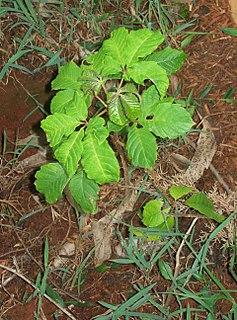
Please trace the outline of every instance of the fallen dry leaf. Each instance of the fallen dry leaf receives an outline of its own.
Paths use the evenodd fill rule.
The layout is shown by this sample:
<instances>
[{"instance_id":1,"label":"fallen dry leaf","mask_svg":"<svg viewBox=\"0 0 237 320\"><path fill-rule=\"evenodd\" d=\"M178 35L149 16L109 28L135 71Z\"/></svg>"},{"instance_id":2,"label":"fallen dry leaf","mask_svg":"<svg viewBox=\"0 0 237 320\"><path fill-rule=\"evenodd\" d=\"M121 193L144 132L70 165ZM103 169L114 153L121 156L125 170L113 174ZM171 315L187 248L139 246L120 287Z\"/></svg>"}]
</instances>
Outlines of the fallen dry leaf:
<instances>
[{"instance_id":1,"label":"fallen dry leaf","mask_svg":"<svg viewBox=\"0 0 237 320\"><path fill-rule=\"evenodd\" d=\"M210 125L208 121L204 119L203 122L203 129L200 133L196 148L195 153L191 161L191 164L183 175L184 180L188 182L188 183L192 185L199 180L202 176L205 170L208 169L216 152L217 148L215 137L211 129Z\"/></svg>"},{"instance_id":2,"label":"fallen dry leaf","mask_svg":"<svg viewBox=\"0 0 237 320\"><path fill-rule=\"evenodd\" d=\"M122 220L125 213L133 210L134 205L136 201L136 192L134 189L127 198L115 209L109 214L105 216L98 221L94 224L92 229L93 233L94 241L96 248L95 253L94 262L96 266L101 265L105 261L109 260L111 256L112 250L112 240L114 232L114 228L117 223Z\"/></svg>"}]
</instances>

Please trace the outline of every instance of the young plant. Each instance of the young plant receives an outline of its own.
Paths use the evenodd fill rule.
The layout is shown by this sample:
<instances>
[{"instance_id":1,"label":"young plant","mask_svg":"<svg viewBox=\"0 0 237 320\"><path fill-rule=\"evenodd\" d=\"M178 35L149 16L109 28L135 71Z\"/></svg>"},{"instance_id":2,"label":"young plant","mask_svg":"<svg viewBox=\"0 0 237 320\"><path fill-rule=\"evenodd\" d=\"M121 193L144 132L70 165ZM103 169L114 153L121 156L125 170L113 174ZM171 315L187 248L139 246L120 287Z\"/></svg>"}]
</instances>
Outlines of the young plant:
<instances>
[{"instance_id":1,"label":"young plant","mask_svg":"<svg viewBox=\"0 0 237 320\"><path fill-rule=\"evenodd\" d=\"M169 83L169 75L176 72L182 65L187 55L181 51L169 48L154 52L165 39L159 30L155 31L144 29L129 32L122 27L112 32L111 37L105 41L99 51L89 55L78 67L74 62L70 62L59 69L59 73L52 83L52 90L60 90L51 101L51 115L41 122L41 126L53 151L56 162L43 165L36 174L36 189L45 195L47 202L53 203L60 199L67 185L74 200L85 213L95 213L99 190L99 185L120 181L120 167L116 152L123 147L134 167L151 168L157 160L157 138L166 139L174 139L187 133L194 123L189 113L180 105L174 102L174 98L166 96ZM121 140L122 136L126 143L126 147Z\"/></svg>"}]
</instances>

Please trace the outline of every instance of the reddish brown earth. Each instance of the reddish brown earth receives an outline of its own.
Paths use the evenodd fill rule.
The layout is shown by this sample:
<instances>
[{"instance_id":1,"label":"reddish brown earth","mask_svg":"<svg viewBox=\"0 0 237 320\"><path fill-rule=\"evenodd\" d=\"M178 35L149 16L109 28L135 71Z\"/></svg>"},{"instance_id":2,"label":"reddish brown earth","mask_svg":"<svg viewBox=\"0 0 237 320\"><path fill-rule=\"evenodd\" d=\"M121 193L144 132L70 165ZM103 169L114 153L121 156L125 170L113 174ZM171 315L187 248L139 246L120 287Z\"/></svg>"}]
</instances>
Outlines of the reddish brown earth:
<instances>
[{"instance_id":1,"label":"reddish brown earth","mask_svg":"<svg viewBox=\"0 0 237 320\"><path fill-rule=\"evenodd\" d=\"M235 27L230 17L227 1L201 0L191 13L197 18L197 25L191 30L210 32L206 35L197 35L191 43L185 50L189 56L182 70L178 73L178 77L182 84L182 95L184 99L193 89L193 96L201 105L199 110L202 117L208 116L215 133L219 145L213 163L230 188L234 189L237 178L237 133L236 129L237 121L237 88L234 94L235 101L231 104L223 100L223 96L228 89L236 87L237 79L237 38L231 37L220 31L219 26ZM50 260L52 260L63 242L67 239L72 239L78 231L78 226L73 209L63 200L51 207L44 203L42 198L38 203L34 196L38 194L33 187L33 170L28 174L13 192L0 193L1 216L0 221L0 263L15 269L12 262L15 257L19 271L34 282L37 274L42 271L42 260L43 244L47 235L50 246ZM12 151L17 138L24 138L33 132L39 132L39 121L45 116L38 108L31 116L27 117L36 106L29 95L33 96L47 110L51 95L49 84L56 70L47 70L34 76L23 74L19 72L12 72L0 87L0 108L1 112L0 125L1 134L5 131L8 138L7 149ZM62 289L60 281L56 276L51 275L48 280L50 285L59 289L59 293L64 296L66 300L89 301L93 306L74 307L71 311L77 319L86 320L107 311L99 305L97 301L104 301L114 304L122 303L126 299L134 292L133 284L140 282L147 286L146 279L142 278L134 266L123 266L117 269L109 269L102 273L96 271L90 261L87 267L86 277L79 294L74 288L71 292L68 288ZM32 288L16 276L10 283L0 289L0 318L5 320L18 319L34 319L34 313L37 307L36 299L31 300L28 304L23 304L23 295L32 293ZM213 254L214 267L213 271L227 289L237 290L237 285L227 271L226 260L222 261L220 257L220 250ZM91 239L84 234L78 248L77 256L71 262L79 265L85 258L92 246ZM223 191L222 187L216 180L212 173L208 170L199 182L199 188L207 190L217 182L219 189ZM158 283L156 290L160 292L167 290L169 284L161 278L156 269L151 273L152 281ZM53 319L53 312L57 309L44 298L42 308L45 319ZM109 192L110 196L114 191L112 198L108 197L106 212L113 208L113 199L119 198L118 188L111 186ZM230 305L223 299L216 307L216 312L228 312ZM199 99L199 93L211 83L213 87L206 99ZM37 210L41 211L20 222L16 223L20 217ZM3 282L10 274L0 268L0 273ZM36 151L34 147L23 154L25 158ZM184 302L195 307L195 303L191 299ZM173 298L171 304L171 309L176 309L176 304ZM187 228L189 221L184 220L184 232ZM196 228L204 228L200 220ZM142 312L154 312L145 307ZM65 315L60 314L58 319L66 319ZM194 285L193 290L198 292L200 288ZM21 172L16 172L16 177ZM235 300L237 295L233 293Z\"/></svg>"}]
</instances>

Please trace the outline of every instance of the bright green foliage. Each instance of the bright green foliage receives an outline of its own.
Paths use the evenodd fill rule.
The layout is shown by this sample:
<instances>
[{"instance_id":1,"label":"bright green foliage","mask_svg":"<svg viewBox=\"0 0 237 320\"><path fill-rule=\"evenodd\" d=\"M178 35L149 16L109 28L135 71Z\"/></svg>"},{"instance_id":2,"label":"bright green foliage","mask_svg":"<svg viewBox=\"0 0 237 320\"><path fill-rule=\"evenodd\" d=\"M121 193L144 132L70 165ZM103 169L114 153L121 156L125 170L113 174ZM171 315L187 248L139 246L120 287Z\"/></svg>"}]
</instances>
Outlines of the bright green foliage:
<instances>
[{"instance_id":1,"label":"bright green foliage","mask_svg":"<svg viewBox=\"0 0 237 320\"><path fill-rule=\"evenodd\" d=\"M221 222L225 220L225 217L215 212L214 206L211 200L208 199L204 193L200 192L193 194L189 199L185 201L185 204L196 210L209 218L214 220L220 223Z\"/></svg>"},{"instance_id":2,"label":"bright green foliage","mask_svg":"<svg viewBox=\"0 0 237 320\"><path fill-rule=\"evenodd\" d=\"M192 187L184 186L173 186L169 188L170 195L175 199L173 200L177 200L188 194L192 191Z\"/></svg>"},{"instance_id":3,"label":"bright green foliage","mask_svg":"<svg viewBox=\"0 0 237 320\"><path fill-rule=\"evenodd\" d=\"M81 91L80 90L76 91L68 89L69 90L59 91L56 95L52 100L50 108L52 113L61 113L66 114L74 118L79 121L81 120L82 121L87 119L88 115L87 96Z\"/></svg>"},{"instance_id":4,"label":"bright green foliage","mask_svg":"<svg viewBox=\"0 0 237 320\"><path fill-rule=\"evenodd\" d=\"M143 220L144 225L151 227L155 227L158 226L164 222L164 218L161 209L163 205L163 202L160 200L151 200L145 205L143 213Z\"/></svg>"},{"instance_id":5,"label":"bright green foliage","mask_svg":"<svg viewBox=\"0 0 237 320\"><path fill-rule=\"evenodd\" d=\"M141 60L140 58L144 58L151 54L164 40L164 37L159 30L152 32L151 30L145 29L135 31L131 31L128 37L127 45L125 49L126 61L126 65L129 67Z\"/></svg>"},{"instance_id":6,"label":"bright green foliage","mask_svg":"<svg viewBox=\"0 0 237 320\"><path fill-rule=\"evenodd\" d=\"M64 138L69 136L75 129L80 123L75 119L74 118L64 114L60 113L56 113L52 115L49 115L46 119L41 122L41 126L42 128L45 132L46 133L48 142L50 142L50 147L54 147L59 144L62 140Z\"/></svg>"},{"instance_id":7,"label":"bright green foliage","mask_svg":"<svg viewBox=\"0 0 237 320\"><path fill-rule=\"evenodd\" d=\"M153 61L157 62L160 66L166 70L167 74L173 74L177 72L180 69L188 55L183 52L182 50L176 50L169 47L166 48L151 55L146 59L149 61Z\"/></svg>"},{"instance_id":8,"label":"bright green foliage","mask_svg":"<svg viewBox=\"0 0 237 320\"><path fill-rule=\"evenodd\" d=\"M146 115L145 119L144 117L140 122L144 127L144 128L152 132L157 136L163 138L167 138L172 139L176 138L181 135L185 134L190 128L194 124L191 118L189 113L183 108L178 105L173 104L168 102L164 99L164 101L160 101L151 106L147 106L150 110L150 112L144 111L143 116Z\"/></svg>"},{"instance_id":9,"label":"bright green foliage","mask_svg":"<svg viewBox=\"0 0 237 320\"><path fill-rule=\"evenodd\" d=\"M167 211L169 211L169 208L165 209L162 209L163 203L163 201L159 200L151 200L145 205L142 216L143 218L142 220L144 225L148 227L157 227L162 230L168 229L170 230L173 228L174 224L174 217L172 216L167 216Z\"/></svg>"},{"instance_id":10,"label":"bright green foliage","mask_svg":"<svg viewBox=\"0 0 237 320\"><path fill-rule=\"evenodd\" d=\"M157 158L157 145L155 136L151 133L143 128L137 128L135 125L129 132L128 134L127 145L126 145L129 157L132 159L132 164L139 167L146 168L151 168L154 164Z\"/></svg>"},{"instance_id":11,"label":"bright green foliage","mask_svg":"<svg viewBox=\"0 0 237 320\"><path fill-rule=\"evenodd\" d=\"M125 93L121 94L117 92L116 93L110 94L107 96L109 97L108 104L108 108L109 112L110 120L114 123L121 126L127 124L131 121L133 121L137 118L141 111L141 107L139 103L136 95L131 93Z\"/></svg>"},{"instance_id":12,"label":"bright green foliage","mask_svg":"<svg viewBox=\"0 0 237 320\"><path fill-rule=\"evenodd\" d=\"M66 109L68 105L70 109L70 104L72 103L74 96L75 91L70 89L62 91L60 91L54 96L51 102L50 109L50 110L52 114L57 112L60 113L66 113Z\"/></svg>"},{"instance_id":13,"label":"bright green foliage","mask_svg":"<svg viewBox=\"0 0 237 320\"><path fill-rule=\"evenodd\" d=\"M96 201L97 201L99 197L98 198L99 187L94 180L92 180L88 179L85 173L81 168L73 177L70 182L69 187L70 190L73 197L77 203L79 203L82 209L85 213L95 213L96 211Z\"/></svg>"},{"instance_id":14,"label":"bright green foliage","mask_svg":"<svg viewBox=\"0 0 237 320\"><path fill-rule=\"evenodd\" d=\"M123 68L125 67L130 67L143 58L147 57L150 54L164 41L164 37L158 29L156 32L151 31L147 29L143 29L135 31L128 32L125 28L120 28L112 32L110 39L106 40L103 45L104 54L109 56Z\"/></svg>"},{"instance_id":15,"label":"bright green foliage","mask_svg":"<svg viewBox=\"0 0 237 320\"><path fill-rule=\"evenodd\" d=\"M180 104L175 104L173 98L165 98L169 84L168 75L178 70L181 66L186 56L183 52L169 48L153 53L165 39L159 30L155 31L144 29L129 31L122 27L115 30L98 51L90 55L78 67L74 62L70 62L60 68L57 76L52 82L52 90L59 90L52 100L50 108L52 114L42 121L41 126L45 132L49 143L53 150L55 159L59 162L43 166L36 174L36 188L45 195L47 201L53 203L60 198L67 183L74 199L84 212L92 213L96 212L96 201L98 197L99 189L98 185L120 181L120 166L115 152L117 140L113 139L116 134L119 138L123 135L127 135L126 151L133 167L152 168L157 160L157 152L158 148L157 137L173 139L183 135L189 131L193 124L190 114ZM164 223L163 215L159 215L160 223ZM145 223L149 220L145 213Z\"/></svg>"},{"instance_id":16,"label":"bright green foliage","mask_svg":"<svg viewBox=\"0 0 237 320\"><path fill-rule=\"evenodd\" d=\"M135 82L139 84L144 85L144 81L146 80L150 80L156 87L159 92L162 99L165 95L167 91L169 84L169 79L168 79L166 71L155 62L153 61L142 61L135 64L130 68L128 70L126 77L131 78Z\"/></svg>"},{"instance_id":17,"label":"bright green foliage","mask_svg":"<svg viewBox=\"0 0 237 320\"><path fill-rule=\"evenodd\" d=\"M111 33L111 38L105 41L103 46L104 54L109 56L121 66L119 67L121 67L125 66L126 62L126 47L128 35L128 31L124 28L119 28Z\"/></svg>"},{"instance_id":18,"label":"bright green foliage","mask_svg":"<svg viewBox=\"0 0 237 320\"><path fill-rule=\"evenodd\" d=\"M38 191L44 193L47 202L52 204L62 197L62 193L68 182L68 177L63 167L58 163L50 163L42 166L41 167L39 171L37 171L35 176L36 178L35 186Z\"/></svg>"},{"instance_id":19,"label":"bright green foliage","mask_svg":"<svg viewBox=\"0 0 237 320\"><path fill-rule=\"evenodd\" d=\"M162 209L163 203L163 201L159 200L151 200L145 205L142 216L143 218L142 220L144 225L148 227L156 227L162 230L166 229L170 230L173 228L174 224L174 217L172 216L167 216L167 211L169 211L169 208L166 209Z\"/></svg>"},{"instance_id":20,"label":"bright green foliage","mask_svg":"<svg viewBox=\"0 0 237 320\"><path fill-rule=\"evenodd\" d=\"M84 134L83 130L82 129L79 131L73 132L68 139L63 142L62 143L55 151L54 154L55 154L55 158L64 166L67 173L69 177L73 176L77 170L78 166L78 163L81 158L83 150L83 146L82 141Z\"/></svg>"},{"instance_id":21,"label":"bright green foliage","mask_svg":"<svg viewBox=\"0 0 237 320\"><path fill-rule=\"evenodd\" d=\"M82 160L82 164L85 171L90 179L94 179L97 183L102 184L109 183L115 181L119 181L120 176L119 169L119 165L116 157L114 153L107 140L100 144L96 138L90 133L86 138L83 143L84 148Z\"/></svg>"},{"instance_id":22,"label":"bright green foliage","mask_svg":"<svg viewBox=\"0 0 237 320\"><path fill-rule=\"evenodd\" d=\"M183 203L196 210L200 213L206 216L211 219L213 219L219 223L225 220L225 217L215 212L215 209L212 201L208 199L206 195L202 192L198 192L193 194ZM169 188L170 195L175 199L175 201L191 193L192 191L192 187L186 186L173 186Z\"/></svg>"},{"instance_id":23,"label":"bright green foliage","mask_svg":"<svg viewBox=\"0 0 237 320\"><path fill-rule=\"evenodd\" d=\"M91 118L89 122L88 123L86 133L87 135L92 134L93 137L97 140L99 144L103 143L107 138L109 136L109 132L107 128L105 126L105 121L104 119L100 117L95 117L97 118Z\"/></svg>"},{"instance_id":24,"label":"bright green foliage","mask_svg":"<svg viewBox=\"0 0 237 320\"><path fill-rule=\"evenodd\" d=\"M71 62L66 65L60 68L58 76L52 81L52 89L54 90L67 89L76 90L80 89L81 83L80 84L79 80L81 77L82 72L81 68L77 66L74 62Z\"/></svg>"},{"instance_id":25,"label":"bright green foliage","mask_svg":"<svg viewBox=\"0 0 237 320\"><path fill-rule=\"evenodd\" d=\"M173 216L169 216L166 214L170 211L169 207L165 209L162 208L164 203L160 200L152 200L148 202L147 202L142 213L139 214L140 219L141 218L144 225L149 228L155 228L157 232L157 235L148 235L147 240L149 241L153 241L160 240L160 236L161 232L166 231L171 231L174 226L174 218ZM133 231L136 236L141 237L145 236L146 235L142 232L137 230Z\"/></svg>"}]
</instances>

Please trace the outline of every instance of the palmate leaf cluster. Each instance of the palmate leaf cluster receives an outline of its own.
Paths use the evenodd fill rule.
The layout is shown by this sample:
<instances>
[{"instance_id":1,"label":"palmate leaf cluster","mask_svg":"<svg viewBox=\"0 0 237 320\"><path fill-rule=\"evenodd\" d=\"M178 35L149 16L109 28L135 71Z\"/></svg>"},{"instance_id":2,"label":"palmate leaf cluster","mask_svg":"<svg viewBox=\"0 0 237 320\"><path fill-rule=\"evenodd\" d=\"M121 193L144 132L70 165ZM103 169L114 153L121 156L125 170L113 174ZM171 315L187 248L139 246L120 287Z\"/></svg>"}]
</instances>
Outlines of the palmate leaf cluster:
<instances>
[{"instance_id":1,"label":"palmate leaf cluster","mask_svg":"<svg viewBox=\"0 0 237 320\"><path fill-rule=\"evenodd\" d=\"M61 197L65 187L68 186L74 199L85 213L95 213L99 190L99 185L120 181L120 166L114 151L109 143L108 137L115 131L119 134L123 131L127 132L126 149L129 158L133 166L145 168L151 168L157 160L157 138L166 138L173 139L187 133L192 126L193 122L188 112L171 98L165 98L169 84L169 75L176 72L182 65L186 57L184 52L168 48L153 53L165 39L159 30L155 31L144 29L129 32L123 27L114 31L109 39L105 40L99 51L89 55L78 67L74 62L70 62L60 68L57 76L52 82L52 90L59 90L51 102L51 114L41 124L50 146L53 150L56 161L42 166L36 174L36 189L44 194L46 199L50 203L54 203ZM96 100L101 104L97 112L92 112L93 108Z\"/></svg>"}]
</instances>

